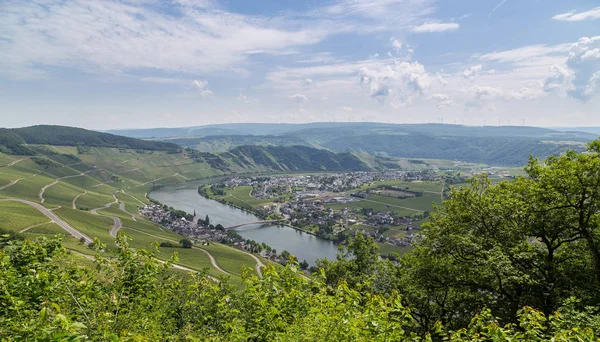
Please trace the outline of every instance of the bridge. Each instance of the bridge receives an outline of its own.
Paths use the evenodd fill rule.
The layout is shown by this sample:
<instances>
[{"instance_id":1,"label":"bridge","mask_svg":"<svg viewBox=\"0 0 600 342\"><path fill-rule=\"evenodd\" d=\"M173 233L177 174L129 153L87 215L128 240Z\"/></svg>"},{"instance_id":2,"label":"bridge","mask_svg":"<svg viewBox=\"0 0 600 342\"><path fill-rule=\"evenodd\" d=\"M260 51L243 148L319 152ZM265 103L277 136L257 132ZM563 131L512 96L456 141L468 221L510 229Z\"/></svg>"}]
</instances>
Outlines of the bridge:
<instances>
[{"instance_id":1,"label":"bridge","mask_svg":"<svg viewBox=\"0 0 600 342\"><path fill-rule=\"evenodd\" d=\"M226 227L223 228L228 229L232 229L248 225L256 224L273 223L279 222L283 220L261 220L259 221L255 221L242 223Z\"/></svg>"}]
</instances>

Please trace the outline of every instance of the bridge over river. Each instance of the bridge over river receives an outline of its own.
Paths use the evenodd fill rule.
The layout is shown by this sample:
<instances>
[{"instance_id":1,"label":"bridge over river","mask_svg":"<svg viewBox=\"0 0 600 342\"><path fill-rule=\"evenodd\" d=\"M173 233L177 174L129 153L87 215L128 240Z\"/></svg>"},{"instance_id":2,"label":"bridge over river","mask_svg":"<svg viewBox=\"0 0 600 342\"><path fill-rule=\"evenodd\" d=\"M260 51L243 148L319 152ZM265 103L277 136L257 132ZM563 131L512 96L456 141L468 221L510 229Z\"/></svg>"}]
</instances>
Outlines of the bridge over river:
<instances>
[{"instance_id":1,"label":"bridge over river","mask_svg":"<svg viewBox=\"0 0 600 342\"><path fill-rule=\"evenodd\" d=\"M227 229L232 229L248 225L256 224L273 223L281 222L283 220L258 220L260 221L256 221L246 222L242 223L226 227L223 228Z\"/></svg>"}]
</instances>

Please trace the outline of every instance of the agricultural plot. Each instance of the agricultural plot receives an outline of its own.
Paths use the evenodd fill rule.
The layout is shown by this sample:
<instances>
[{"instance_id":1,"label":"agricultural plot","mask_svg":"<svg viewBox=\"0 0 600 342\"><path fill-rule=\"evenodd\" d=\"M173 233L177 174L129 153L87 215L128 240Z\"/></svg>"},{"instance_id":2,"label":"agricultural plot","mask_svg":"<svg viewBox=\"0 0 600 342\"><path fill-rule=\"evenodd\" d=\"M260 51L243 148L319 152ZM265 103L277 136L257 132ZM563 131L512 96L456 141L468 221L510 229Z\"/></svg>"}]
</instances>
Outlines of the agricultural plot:
<instances>
[{"instance_id":1,"label":"agricultural plot","mask_svg":"<svg viewBox=\"0 0 600 342\"><path fill-rule=\"evenodd\" d=\"M39 197L38 195L42 187L45 185L52 183L55 180L40 174L33 177L31 177L21 180L17 183L3 190L0 190L0 195L8 197L12 197L25 199L33 201L39 201Z\"/></svg>"},{"instance_id":2,"label":"agricultural plot","mask_svg":"<svg viewBox=\"0 0 600 342\"><path fill-rule=\"evenodd\" d=\"M112 226L113 222L111 219L91 214L89 212L63 207L54 211L55 214L79 231L92 238L96 237L110 248L116 248L114 238L109 235L109 232Z\"/></svg>"},{"instance_id":3,"label":"agricultural plot","mask_svg":"<svg viewBox=\"0 0 600 342\"><path fill-rule=\"evenodd\" d=\"M45 223L38 225L37 225L29 229L27 229L25 233L29 234L46 235L68 235L68 233L54 222L47 222L49 223Z\"/></svg>"},{"instance_id":4,"label":"agricultural plot","mask_svg":"<svg viewBox=\"0 0 600 342\"><path fill-rule=\"evenodd\" d=\"M223 196L214 196L219 199L222 199L235 205L247 209L253 209L258 207L272 202L272 199L261 199L255 198L250 195L250 191L252 190L252 186L240 186L233 189L224 189L227 195Z\"/></svg>"},{"instance_id":5,"label":"agricultural plot","mask_svg":"<svg viewBox=\"0 0 600 342\"><path fill-rule=\"evenodd\" d=\"M45 190L43 195L45 203L68 207L72 207L72 202L75 197L83 191L83 189L74 186L60 181L58 183L50 187Z\"/></svg>"},{"instance_id":6,"label":"agricultural plot","mask_svg":"<svg viewBox=\"0 0 600 342\"><path fill-rule=\"evenodd\" d=\"M226 271L234 275L241 276L243 267L248 267L252 269L251 273L256 274L255 268L256 262L253 258L239 251L229 247L214 243L207 246L200 246L201 248L210 252L216 260L219 266Z\"/></svg>"},{"instance_id":7,"label":"agricultural plot","mask_svg":"<svg viewBox=\"0 0 600 342\"><path fill-rule=\"evenodd\" d=\"M100 193L92 191L88 191L88 193L82 195L77 199L75 204L77 208L87 209L87 210L101 207L108 203L115 201L110 195Z\"/></svg>"},{"instance_id":8,"label":"agricultural plot","mask_svg":"<svg viewBox=\"0 0 600 342\"><path fill-rule=\"evenodd\" d=\"M47 217L31 206L23 203L12 201L0 201L0 210L1 214L0 225L0 229L11 230L9 231L19 232L22 230L32 226L50 221L48 217Z\"/></svg>"}]
</instances>

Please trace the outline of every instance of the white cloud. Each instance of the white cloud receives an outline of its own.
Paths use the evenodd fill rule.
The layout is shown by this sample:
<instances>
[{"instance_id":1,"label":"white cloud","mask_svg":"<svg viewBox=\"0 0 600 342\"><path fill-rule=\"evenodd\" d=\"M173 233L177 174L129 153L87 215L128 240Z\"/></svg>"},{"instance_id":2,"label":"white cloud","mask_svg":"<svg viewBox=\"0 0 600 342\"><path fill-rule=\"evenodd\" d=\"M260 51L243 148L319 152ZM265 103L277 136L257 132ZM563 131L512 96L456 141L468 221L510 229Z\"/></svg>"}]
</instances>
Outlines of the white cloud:
<instances>
[{"instance_id":1,"label":"white cloud","mask_svg":"<svg viewBox=\"0 0 600 342\"><path fill-rule=\"evenodd\" d=\"M594 19L600 19L600 7L597 7L590 10L578 13L575 11L571 11L566 13L558 14L552 17L552 19L560 21L569 21L571 22L576 21L580 21Z\"/></svg>"},{"instance_id":2,"label":"white cloud","mask_svg":"<svg viewBox=\"0 0 600 342\"><path fill-rule=\"evenodd\" d=\"M598 74L600 71L600 36L596 36L590 38L586 37L580 38L578 42L572 45L566 64L573 72L570 85L568 91L568 95L583 101L589 101L599 90L597 85L598 81Z\"/></svg>"},{"instance_id":3,"label":"white cloud","mask_svg":"<svg viewBox=\"0 0 600 342\"><path fill-rule=\"evenodd\" d=\"M3 29L0 35L0 72L12 75L45 71L47 66L73 68L92 73L96 72L117 74L134 70L148 69L172 72L202 73L241 68L253 52L280 53L294 47L313 44L338 31L324 21L302 26L292 20L283 20L244 16L205 6L205 2L189 1L177 8L177 14L170 14L147 2L96 1L92 2L80 0L68 1L49 0L41 3L8 0L3 3L0 19Z\"/></svg>"},{"instance_id":4,"label":"white cloud","mask_svg":"<svg viewBox=\"0 0 600 342\"><path fill-rule=\"evenodd\" d=\"M353 111L352 107L345 106L341 106L343 107L340 107L340 110L344 112L351 112Z\"/></svg>"},{"instance_id":5,"label":"white cloud","mask_svg":"<svg viewBox=\"0 0 600 342\"><path fill-rule=\"evenodd\" d=\"M213 93L209 88L208 90L208 81L200 80L195 80L191 83L198 88L199 92L202 97L210 97L214 94Z\"/></svg>"},{"instance_id":6,"label":"white cloud","mask_svg":"<svg viewBox=\"0 0 600 342\"><path fill-rule=\"evenodd\" d=\"M435 32L452 31L456 30L461 26L457 23L452 22L448 23L443 23L433 22L431 23L427 23L417 26L411 28L412 31L418 33L430 33Z\"/></svg>"},{"instance_id":7,"label":"white cloud","mask_svg":"<svg viewBox=\"0 0 600 342\"><path fill-rule=\"evenodd\" d=\"M387 65L382 63L362 67L359 72L360 82L372 98L379 100L384 100L391 96L391 103L406 105L412 101L412 96L417 95L423 95L424 91L429 88L430 84L429 75L426 73L423 65L417 62L397 62L392 65Z\"/></svg>"},{"instance_id":8,"label":"white cloud","mask_svg":"<svg viewBox=\"0 0 600 342\"><path fill-rule=\"evenodd\" d=\"M465 109L476 108L491 111L496 110L492 103L493 102L502 99L505 93L500 89L492 86L482 86L476 85L469 90L469 94L470 98L465 102Z\"/></svg>"},{"instance_id":9,"label":"white cloud","mask_svg":"<svg viewBox=\"0 0 600 342\"><path fill-rule=\"evenodd\" d=\"M302 94L296 94L289 97L295 102L299 104L300 103L307 102L308 100L307 96L306 96Z\"/></svg>"},{"instance_id":10,"label":"white cloud","mask_svg":"<svg viewBox=\"0 0 600 342\"><path fill-rule=\"evenodd\" d=\"M506 101L517 100L532 100L540 98L544 95L543 89L540 85L539 87L524 87L516 91L512 91L506 94L505 99Z\"/></svg>"},{"instance_id":11,"label":"white cloud","mask_svg":"<svg viewBox=\"0 0 600 342\"><path fill-rule=\"evenodd\" d=\"M493 12L494 13L508 1L506 0L502 0L492 9L493 10L489 13L488 18L492 16Z\"/></svg>"},{"instance_id":12,"label":"white cloud","mask_svg":"<svg viewBox=\"0 0 600 342\"><path fill-rule=\"evenodd\" d=\"M544 82L543 89L548 92L557 89L561 87L568 82L569 76L570 78L569 72L565 69L557 65L552 65L549 69L552 75L546 78Z\"/></svg>"},{"instance_id":13,"label":"white cloud","mask_svg":"<svg viewBox=\"0 0 600 342\"><path fill-rule=\"evenodd\" d=\"M448 108L454 105L454 100L450 99L448 95L440 93L435 93L437 94L433 94L428 98L431 100L435 101L437 105L437 108L442 109Z\"/></svg>"},{"instance_id":14,"label":"white cloud","mask_svg":"<svg viewBox=\"0 0 600 342\"><path fill-rule=\"evenodd\" d=\"M481 64L477 65L475 65L468 68L463 71L463 76L470 81L474 81L480 74L483 68Z\"/></svg>"},{"instance_id":15,"label":"white cloud","mask_svg":"<svg viewBox=\"0 0 600 342\"><path fill-rule=\"evenodd\" d=\"M403 46L402 42L393 38L391 38L392 46L397 54L399 54ZM390 53L389 55L391 55Z\"/></svg>"}]
</instances>

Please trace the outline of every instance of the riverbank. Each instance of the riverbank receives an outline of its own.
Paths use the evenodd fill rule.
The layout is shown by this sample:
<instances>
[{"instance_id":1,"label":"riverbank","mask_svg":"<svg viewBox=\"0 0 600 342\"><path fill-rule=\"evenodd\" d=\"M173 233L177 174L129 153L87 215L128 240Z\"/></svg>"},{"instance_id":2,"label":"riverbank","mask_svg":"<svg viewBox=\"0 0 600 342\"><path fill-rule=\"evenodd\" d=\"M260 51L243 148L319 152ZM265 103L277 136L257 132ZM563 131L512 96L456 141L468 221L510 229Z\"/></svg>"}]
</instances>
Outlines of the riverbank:
<instances>
[{"instance_id":1,"label":"riverbank","mask_svg":"<svg viewBox=\"0 0 600 342\"><path fill-rule=\"evenodd\" d=\"M296 257L300 261L306 260L311 265L315 265L317 259L326 258L333 260L337 255L337 247L334 243L299 229L287 226L267 224L252 224L232 229L243 238L265 243L280 252L286 250ZM196 212L201 218L208 214L213 222L218 222L225 226L235 226L243 223L259 221L261 220L250 211L198 195L199 182L181 183L181 184L162 187L152 192L149 196L155 200L172 207L191 213ZM206 184L211 181L204 180L202 183Z\"/></svg>"}]
</instances>

